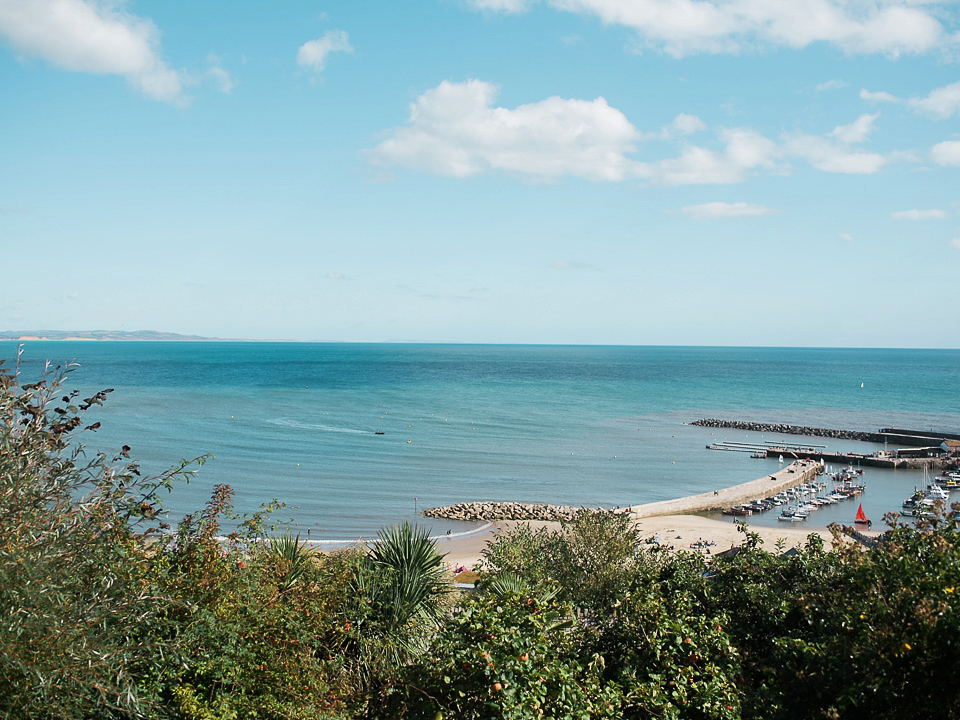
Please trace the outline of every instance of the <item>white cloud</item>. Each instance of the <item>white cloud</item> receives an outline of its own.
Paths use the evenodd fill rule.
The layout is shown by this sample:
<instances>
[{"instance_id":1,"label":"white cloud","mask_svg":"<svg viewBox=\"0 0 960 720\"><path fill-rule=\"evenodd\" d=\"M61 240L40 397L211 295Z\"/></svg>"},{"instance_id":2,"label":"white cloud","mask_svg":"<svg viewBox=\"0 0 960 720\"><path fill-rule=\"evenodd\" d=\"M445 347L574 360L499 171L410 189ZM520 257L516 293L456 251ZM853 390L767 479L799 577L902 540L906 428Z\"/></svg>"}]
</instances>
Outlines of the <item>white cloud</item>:
<instances>
[{"instance_id":1,"label":"white cloud","mask_svg":"<svg viewBox=\"0 0 960 720\"><path fill-rule=\"evenodd\" d=\"M705 184L729 184L743 181L754 171L761 168L775 169L778 150L774 142L750 129L741 128L721 131L721 137L727 142L723 153L688 144L678 158L659 161L647 174L657 183L667 185Z\"/></svg>"},{"instance_id":2,"label":"white cloud","mask_svg":"<svg viewBox=\"0 0 960 720\"><path fill-rule=\"evenodd\" d=\"M887 92L870 92L863 88L860 92L860 99L872 102L905 103L917 112L926 114L938 119L945 119L960 113L960 82L956 82L933 90L925 97L903 100Z\"/></svg>"},{"instance_id":3,"label":"white cloud","mask_svg":"<svg viewBox=\"0 0 960 720\"><path fill-rule=\"evenodd\" d=\"M931 160L936 163L945 166L960 166L960 141L946 141L934 145L930 153Z\"/></svg>"},{"instance_id":4,"label":"white cloud","mask_svg":"<svg viewBox=\"0 0 960 720\"><path fill-rule=\"evenodd\" d=\"M926 98L912 99L908 100L908 104L915 109L940 119L944 119L960 113L960 81L934 90Z\"/></svg>"},{"instance_id":5,"label":"white cloud","mask_svg":"<svg viewBox=\"0 0 960 720\"><path fill-rule=\"evenodd\" d=\"M681 113L664 129L668 131L672 134L688 135L705 130L707 125L697 116Z\"/></svg>"},{"instance_id":6,"label":"white cloud","mask_svg":"<svg viewBox=\"0 0 960 720\"><path fill-rule=\"evenodd\" d=\"M297 54L297 65L309 68L318 73L323 71L327 59L330 54L340 52L353 54L354 50L349 41L347 32L340 30L331 30L319 39L309 41L300 47Z\"/></svg>"},{"instance_id":7,"label":"white cloud","mask_svg":"<svg viewBox=\"0 0 960 720\"><path fill-rule=\"evenodd\" d=\"M894 57L902 53L921 53L937 48L945 41L943 27L937 19L937 5L949 5L949 0L886 0L882 2L862 2L858 0L546 0L557 9L595 16L606 24L623 26L634 30L642 43L678 56L700 53L736 53L745 48L767 45L801 48L817 42L829 43L848 53L883 53ZM471 0L471 4L482 9L520 12L533 4L533 0Z\"/></svg>"},{"instance_id":8,"label":"white cloud","mask_svg":"<svg viewBox=\"0 0 960 720\"><path fill-rule=\"evenodd\" d=\"M923 210L915 209L900 211L891 213L892 218L898 220L915 220L942 219L947 217L946 212L938 209Z\"/></svg>"},{"instance_id":9,"label":"white cloud","mask_svg":"<svg viewBox=\"0 0 960 720\"><path fill-rule=\"evenodd\" d=\"M872 92L865 89L860 89L859 97L863 100L871 102L879 102L896 103L900 102L900 99L889 93L882 91Z\"/></svg>"},{"instance_id":10,"label":"white cloud","mask_svg":"<svg viewBox=\"0 0 960 720\"><path fill-rule=\"evenodd\" d=\"M890 159L877 153L850 150L848 144L864 140L871 130L876 115L862 115L853 123L835 128L827 137L823 137L800 133L788 137L784 145L784 152L789 155L800 157L824 172L852 174L872 174L878 172Z\"/></svg>"},{"instance_id":11,"label":"white cloud","mask_svg":"<svg viewBox=\"0 0 960 720\"><path fill-rule=\"evenodd\" d=\"M849 83L839 79L834 79L819 84L815 87L815 91L820 92L834 89L838 89L848 87Z\"/></svg>"},{"instance_id":12,"label":"white cloud","mask_svg":"<svg viewBox=\"0 0 960 720\"><path fill-rule=\"evenodd\" d=\"M854 239L851 234L844 232L840 233L839 234L839 238L847 242L852 242L855 240Z\"/></svg>"},{"instance_id":13,"label":"white cloud","mask_svg":"<svg viewBox=\"0 0 960 720\"><path fill-rule=\"evenodd\" d=\"M872 174L894 161L917 161L912 152L875 153L851 148L869 137L880 114L863 114L850 124L838 126L823 136L800 133L785 136L780 144L749 128L721 128L718 133L722 149L681 141L679 156L641 162L630 157L640 140L670 140L707 129L697 116L682 114L655 133L641 134L618 109L610 107L603 98L587 101L555 97L510 109L494 105L499 88L477 79L460 83L445 81L413 101L406 126L392 128L380 144L364 152L369 163L383 167L405 167L451 177L467 177L494 172L509 172L542 182L572 176L598 181L617 182L633 178L644 179L655 185L726 184L741 182L762 172L784 174L791 169L784 161L792 157L802 158L818 169L829 173ZM937 146L931 154L945 155Z\"/></svg>"},{"instance_id":14,"label":"white cloud","mask_svg":"<svg viewBox=\"0 0 960 720\"><path fill-rule=\"evenodd\" d=\"M465 177L496 171L515 173L540 180L551 180L566 176L576 176L598 181L619 181L638 174L640 166L625 155L633 151L640 134L619 110L612 108L603 97L590 101L553 97L511 109L493 106L499 89L494 85L477 79L459 83L446 81L426 92L412 103L407 126L392 129L389 138L365 153L370 161L381 166L401 166L453 177Z\"/></svg>"},{"instance_id":15,"label":"white cloud","mask_svg":"<svg viewBox=\"0 0 960 720\"><path fill-rule=\"evenodd\" d=\"M221 62L220 58L214 55L208 55L208 62L211 65L207 71L207 76L212 78L219 85L221 93L230 94L237 83L230 74L220 66Z\"/></svg>"},{"instance_id":16,"label":"white cloud","mask_svg":"<svg viewBox=\"0 0 960 720\"><path fill-rule=\"evenodd\" d=\"M864 141L869 135L872 130L873 123L879 115L879 113L872 115L863 114L857 120L850 124L836 127L829 135L834 138L843 143L858 143Z\"/></svg>"},{"instance_id":17,"label":"white cloud","mask_svg":"<svg viewBox=\"0 0 960 720\"><path fill-rule=\"evenodd\" d=\"M960 250L960 238L954 238L953 240L952 238L950 245L954 248Z\"/></svg>"},{"instance_id":18,"label":"white cloud","mask_svg":"<svg viewBox=\"0 0 960 720\"><path fill-rule=\"evenodd\" d=\"M347 278L342 272L336 271L328 271L326 274L327 279L338 280L342 280Z\"/></svg>"},{"instance_id":19,"label":"white cloud","mask_svg":"<svg viewBox=\"0 0 960 720\"><path fill-rule=\"evenodd\" d=\"M706 124L697 116L684 113L680 113L668 124L663 126L660 130L655 132L642 134L642 139L647 140L669 140L679 136L685 136L706 130Z\"/></svg>"},{"instance_id":20,"label":"white cloud","mask_svg":"<svg viewBox=\"0 0 960 720\"><path fill-rule=\"evenodd\" d=\"M742 217L760 217L774 215L780 213L778 209L742 202L731 203L717 202L712 202L703 204L683 207L681 211L697 220Z\"/></svg>"},{"instance_id":21,"label":"white cloud","mask_svg":"<svg viewBox=\"0 0 960 720\"><path fill-rule=\"evenodd\" d=\"M89 0L3 0L0 4L0 32L17 51L27 56L40 58L59 68L78 72L121 75L147 97L174 104L184 104L181 74L169 68L159 55L159 31L150 20L138 17L110 5Z\"/></svg>"},{"instance_id":22,"label":"white cloud","mask_svg":"<svg viewBox=\"0 0 960 720\"><path fill-rule=\"evenodd\" d=\"M230 94L236 83L227 71L218 66L215 66L208 69L207 74L215 80L218 84L222 93L226 94Z\"/></svg>"}]
</instances>

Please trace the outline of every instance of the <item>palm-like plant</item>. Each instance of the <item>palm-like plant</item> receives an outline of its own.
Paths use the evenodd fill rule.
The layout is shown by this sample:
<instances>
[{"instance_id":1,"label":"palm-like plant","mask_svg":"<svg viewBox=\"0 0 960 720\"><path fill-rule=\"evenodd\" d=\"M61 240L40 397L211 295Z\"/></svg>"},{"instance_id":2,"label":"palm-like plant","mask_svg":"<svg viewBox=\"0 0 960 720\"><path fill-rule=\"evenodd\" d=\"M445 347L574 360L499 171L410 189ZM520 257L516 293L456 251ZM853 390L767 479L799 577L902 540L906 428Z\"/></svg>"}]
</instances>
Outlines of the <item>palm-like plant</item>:
<instances>
[{"instance_id":1,"label":"palm-like plant","mask_svg":"<svg viewBox=\"0 0 960 720\"><path fill-rule=\"evenodd\" d=\"M424 623L431 624L440 620L445 606L442 601L451 588L442 564L444 555L438 551L435 541L429 538L425 530L405 524L381 531L367 558L368 569L384 582L379 583L380 599L386 601L383 605L384 616L398 624L406 624L413 620L420 624Z\"/></svg>"},{"instance_id":2,"label":"palm-like plant","mask_svg":"<svg viewBox=\"0 0 960 720\"><path fill-rule=\"evenodd\" d=\"M282 568L282 574L279 579L278 588L281 595L285 593L299 583L316 555L316 550L301 543L299 534L295 537L287 532L281 536L271 539L266 552Z\"/></svg>"},{"instance_id":3,"label":"palm-like plant","mask_svg":"<svg viewBox=\"0 0 960 720\"><path fill-rule=\"evenodd\" d=\"M450 604L452 586L443 565L443 555L424 529L405 524L381 531L367 554L359 561L354 578L355 593L358 603L354 617L354 631L351 652L360 681L369 688L382 682L405 664L425 652L434 633Z\"/></svg>"},{"instance_id":4,"label":"palm-like plant","mask_svg":"<svg viewBox=\"0 0 960 720\"><path fill-rule=\"evenodd\" d=\"M480 586L482 591L501 598L511 595L524 595L534 599L541 604L546 604L555 599L559 593L559 587L552 587L542 584L532 584L521 576L510 572L501 572L492 576Z\"/></svg>"}]
</instances>

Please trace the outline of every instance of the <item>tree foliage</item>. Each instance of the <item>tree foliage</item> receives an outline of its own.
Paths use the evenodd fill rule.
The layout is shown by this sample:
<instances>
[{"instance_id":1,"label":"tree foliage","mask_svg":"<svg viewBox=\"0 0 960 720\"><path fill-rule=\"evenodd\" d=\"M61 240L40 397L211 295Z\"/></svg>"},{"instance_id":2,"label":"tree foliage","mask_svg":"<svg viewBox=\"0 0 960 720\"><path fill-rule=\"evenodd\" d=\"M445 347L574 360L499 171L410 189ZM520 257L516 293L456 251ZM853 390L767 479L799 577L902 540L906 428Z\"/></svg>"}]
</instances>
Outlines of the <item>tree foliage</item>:
<instances>
[{"instance_id":1,"label":"tree foliage","mask_svg":"<svg viewBox=\"0 0 960 720\"><path fill-rule=\"evenodd\" d=\"M109 390L79 400L76 391L64 392L61 387L68 368L48 368L38 383L20 384L19 372L0 367L0 623L0 714L10 717L82 717L96 709L108 708L134 714L145 712L155 698L130 669L150 667L165 648L143 637L143 629L158 623L167 599L152 578L146 540L159 529L149 524L158 509L158 493L189 471L185 463L157 477L143 477L125 447L112 459L100 453L89 459L72 439L80 432L97 430L98 422L84 426L84 413L103 402Z\"/></svg>"}]
</instances>

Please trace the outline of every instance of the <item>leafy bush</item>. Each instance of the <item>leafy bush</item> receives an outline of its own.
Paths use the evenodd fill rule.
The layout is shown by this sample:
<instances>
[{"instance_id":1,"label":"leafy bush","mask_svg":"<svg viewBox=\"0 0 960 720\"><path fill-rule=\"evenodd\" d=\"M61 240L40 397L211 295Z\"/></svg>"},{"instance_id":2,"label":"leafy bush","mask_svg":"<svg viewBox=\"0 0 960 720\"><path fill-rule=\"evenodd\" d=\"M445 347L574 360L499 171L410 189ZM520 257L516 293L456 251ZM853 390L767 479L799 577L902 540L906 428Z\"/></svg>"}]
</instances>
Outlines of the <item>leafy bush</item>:
<instances>
[{"instance_id":1,"label":"leafy bush","mask_svg":"<svg viewBox=\"0 0 960 720\"><path fill-rule=\"evenodd\" d=\"M569 610L552 602L545 603L533 596L509 592L501 597L491 592L466 598L452 618L440 631L425 662L412 667L406 679L406 700L398 715L413 718L502 719L523 720L530 718L618 718L617 709L619 702L615 688L602 684L600 657L583 664L577 657L577 650L568 629L573 623Z\"/></svg>"},{"instance_id":2,"label":"leafy bush","mask_svg":"<svg viewBox=\"0 0 960 720\"><path fill-rule=\"evenodd\" d=\"M716 564L716 577L710 584L710 602L730 619L727 627L743 658L745 718L842 717L867 715L876 718L960 718L960 695L949 668L960 667L960 605L955 596L960 583L960 540L953 520L925 532L897 527L872 551L849 546L825 554L817 537L794 555L776 555L763 551L755 539L746 543L737 558Z\"/></svg>"},{"instance_id":3,"label":"leafy bush","mask_svg":"<svg viewBox=\"0 0 960 720\"><path fill-rule=\"evenodd\" d=\"M560 598L589 613L605 616L626 590L637 567L640 533L628 515L602 512L580 511L573 520L562 522L559 530L549 530L543 527L534 530L529 524L521 523L497 534L483 551L484 563L489 574L510 573L521 577L533 585L558 588Z\"/></svg>"},{"instance_id":4,"label":"leafy bush","mask_svg":"<svg viewBox=\"0 0 960 720\"><path fill-rule=\"evenodd\" d=\"M158 492L188 470L184 464L158 477L143 478L136 464L128 460L126 446L112 459L100 454L88 459L72 438L81 431L95 431L99 423L83 426L83 413L104 401L108 390L78 401L76 391L60 394L67 369L48 368L39 382L21 385L19 375L0 366L0 624L0 716L78 718L104 708L135 714L145 712L156 703L150 689L142 687L132 668L151 668L170 646L144 640L144 630L159 622L167 601L149 570L149 551L145 540L158 530L147 522L157 514Z\"/></svg>"}]
</instances>

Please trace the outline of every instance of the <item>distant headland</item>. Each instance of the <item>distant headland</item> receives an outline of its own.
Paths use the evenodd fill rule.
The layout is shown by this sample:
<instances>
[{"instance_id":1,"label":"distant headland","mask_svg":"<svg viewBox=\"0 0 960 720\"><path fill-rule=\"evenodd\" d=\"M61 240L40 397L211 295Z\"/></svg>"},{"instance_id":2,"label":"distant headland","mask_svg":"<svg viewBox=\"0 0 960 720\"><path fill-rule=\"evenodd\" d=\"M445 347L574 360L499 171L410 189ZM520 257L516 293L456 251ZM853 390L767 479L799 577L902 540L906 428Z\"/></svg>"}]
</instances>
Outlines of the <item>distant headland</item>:
<instances>
[{"instance_id":1,"label":"distant headland","mask_svg":"<svg viewBox=\"0 0 960 720\"><path fill-rule=\"evenodd\" d=\"M67 331L45 330L43 331L0 331L0 341L120 341L185 342L244 342L244 340L207 337L145 330L141 331L96 330L90 331Z\"/></svg>"}]
</instances>

